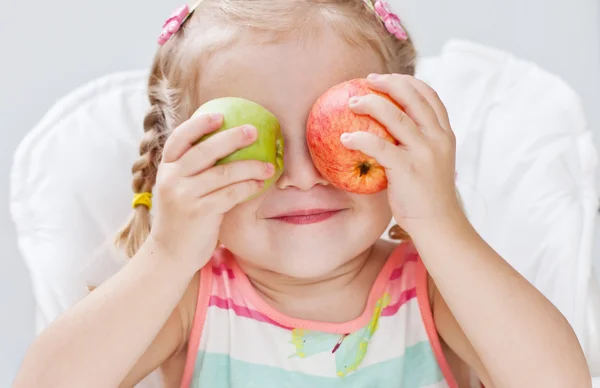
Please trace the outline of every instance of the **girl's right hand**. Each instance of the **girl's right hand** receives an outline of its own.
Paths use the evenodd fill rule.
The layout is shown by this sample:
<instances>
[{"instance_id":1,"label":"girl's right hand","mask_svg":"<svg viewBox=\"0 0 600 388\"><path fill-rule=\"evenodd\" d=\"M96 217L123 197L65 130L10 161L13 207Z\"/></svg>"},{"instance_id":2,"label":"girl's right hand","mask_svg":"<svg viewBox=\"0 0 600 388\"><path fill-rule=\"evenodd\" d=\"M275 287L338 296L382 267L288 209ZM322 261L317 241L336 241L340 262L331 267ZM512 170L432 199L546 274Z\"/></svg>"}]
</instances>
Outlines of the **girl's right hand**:
<instances>
[{"instance_id":1,"label":"girl's right hand","mask_svg":"<svg viewBox=\"0 0 600 388\"><path fill-rule=\"evenodd\" d=\"M195 272L202 268L208 261L217 245L220 226L225 213L261 190L265 181L274 174L274 166L265 162L253 160L237 161L215 166L216 161L232 153L253 143L257 137L257 129L251 126L245 126L229 129L218 133L200 143L195 144L201 137L220 128L223 120L222 114L194 116L175 129L166 142L158 170L155 191L159 204L149 237L174 261L181 264Z\"/></svg>"}]
</instances>

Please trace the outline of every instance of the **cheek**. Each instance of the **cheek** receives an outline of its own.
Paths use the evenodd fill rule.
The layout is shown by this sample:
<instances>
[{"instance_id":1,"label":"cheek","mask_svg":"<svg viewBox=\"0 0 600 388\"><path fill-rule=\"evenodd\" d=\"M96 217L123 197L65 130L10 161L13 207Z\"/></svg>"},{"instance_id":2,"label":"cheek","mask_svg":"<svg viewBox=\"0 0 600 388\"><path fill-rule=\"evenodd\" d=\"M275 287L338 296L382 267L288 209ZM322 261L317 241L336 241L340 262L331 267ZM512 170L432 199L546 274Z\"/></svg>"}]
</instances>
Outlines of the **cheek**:
<instances>
[{"instance_id":1,"label":"cheek","mask_svg":"<svg viewBox=\"0 0 600 388\"><path fill-rule=\"evenodd\" d=\"M255 226L256 216L256 209L255 200L243 203L235 207L224 215L223 221L219 233L219 241L230 249L235 249L251 242L251 232Z\"/></svg>"},{"instance_id":2,"label":"cheek","mask_svg":"<svg viewBox=\"0 0 600 388\"><path fill-rule=\"evenodd\" d=\"M390 222L392 215L388 200L387 190L382 191L371 195L366 195L350 194L355 207L356 211L369 217L372 223L384 223L388 224Z\"/></svg>"},{"instance_id":3,"label":"cheek","mask_svg":"<svg viewBox=\"0 0 600 388\"><path fill-rule=\"evenodd\" d=\"M388 201L387 190L371 195L365 195L351 194L352 197L354 214L351 227L353 236L359 240L364 239L363 243L373 243L383 235L390 224L392 217L392 213Z\"/></svg>"}]
</instances>

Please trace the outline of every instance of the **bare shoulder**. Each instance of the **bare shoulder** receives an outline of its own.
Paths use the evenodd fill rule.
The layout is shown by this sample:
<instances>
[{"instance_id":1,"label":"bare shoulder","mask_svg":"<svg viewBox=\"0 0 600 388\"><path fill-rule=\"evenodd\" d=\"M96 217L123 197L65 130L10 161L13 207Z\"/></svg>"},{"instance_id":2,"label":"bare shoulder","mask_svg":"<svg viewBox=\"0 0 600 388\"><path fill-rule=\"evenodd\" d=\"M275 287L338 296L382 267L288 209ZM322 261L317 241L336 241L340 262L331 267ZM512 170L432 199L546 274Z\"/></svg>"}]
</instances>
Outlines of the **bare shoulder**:
<instances>
[{"instance_id":1,"label":"bare shoulder","mask_svg":"<svg viewBox=\"0 0 600 388\"><path fill-rule=\"evenodd\" d=\"M491 386L488 374L482 362L454 316L434 282L432 278L428 274L428 293L435 325L440 338L444 355L460 387L469 384L471 370L475 371L481 381L487 386Z\"/></svg>"},{"instance_id":2,"label":"bare shoulder","mask_svg":"<svg viewBox=\"0 0 600 388\"><path fill-rule=\"evenodd\" d=\"M184 332L182 338L186 341L182 344L186 346L192 327L196 311L200 280L200 273L198 273L193 278L177 307L181 317L182 328Z\"/></svg>"},{"instance_id":3,"label":"bare shoulder","mask_svg":"<svg viewBox=\"0 0 600 388\"><path fill-rule=\"evenodd\" d=\"M188 340L193 324L196 308L200 279L199 272L192 279L180 301L171 314L162 328L146 351L131 370L120 387L133 387L154 371L160 368L162 372L167 387L176 386L181 378L185 361Z\"/></svg>"}]
</instances>

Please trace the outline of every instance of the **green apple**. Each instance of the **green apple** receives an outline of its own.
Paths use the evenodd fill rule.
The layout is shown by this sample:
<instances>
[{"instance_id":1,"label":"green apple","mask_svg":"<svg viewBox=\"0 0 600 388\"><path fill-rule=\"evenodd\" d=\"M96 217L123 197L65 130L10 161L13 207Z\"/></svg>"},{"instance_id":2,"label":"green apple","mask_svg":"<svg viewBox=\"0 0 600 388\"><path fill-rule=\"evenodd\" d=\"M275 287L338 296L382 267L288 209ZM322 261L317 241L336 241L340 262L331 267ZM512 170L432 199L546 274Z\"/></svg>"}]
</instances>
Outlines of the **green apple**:
<instances>
[{"instance_id":1,"label":"green apple","mask_svg":"<svg viewBox=\"0 0 600 388\"><path fill-rule=\"evenodd\" d=\"M280 178L283 172L284 164L283 158L284 154L284 141L279 122L273 114L261 105L246 99L235 97L224 97L208 101L198 108L194 115L214 113L221 113L224 118L223 124L220 129L201 138L199 143L219 132L244 125L250 124L257 128L258 136L254 143L231 154L217 161L217 165L233 161L246 160L257 160L274 164L275 172L273 176L267 180L261 193L267 189Z\"/></svg>"}]
</instances>

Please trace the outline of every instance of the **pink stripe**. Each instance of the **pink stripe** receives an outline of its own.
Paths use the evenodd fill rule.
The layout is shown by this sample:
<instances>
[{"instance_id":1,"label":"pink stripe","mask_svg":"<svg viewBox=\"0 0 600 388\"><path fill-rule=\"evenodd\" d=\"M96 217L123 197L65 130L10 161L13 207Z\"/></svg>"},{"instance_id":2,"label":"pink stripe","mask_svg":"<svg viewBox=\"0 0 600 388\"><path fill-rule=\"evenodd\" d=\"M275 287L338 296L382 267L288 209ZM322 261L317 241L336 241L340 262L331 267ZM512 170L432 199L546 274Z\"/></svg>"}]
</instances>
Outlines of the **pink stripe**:
<instances>
[{"instance_id":1,"label":"pink stripe","mask_svg":"<svg viewBox=\"0 0 600 388\"><path fill-rule=\"evenodd\" d=\"M412 299L416 298L416 287L402 292L398 301L394 304L388 306L382 310L381 316L391 316L395 315L402 306Z\"/></svg>"},{"instance_id":2,"label":"pink stripe","mask_svg":"<svg viewBox=\"0 0 600 388\"><path fill-rule=\"evenodd\" d=\"M233 277L222 271L222 275L215 278L211 292L211 295L216 296L222 299L228 299L232 300L234 304L241 306L246 306L251 309L258 310L253 304L249 302L247 295L251 292L256 292L253 290L244 289L241 284L242 275L237 274L234 270L229 267L233 272Z\"/></svg>"},{"instance_id":3,"label":"pink stripe","mask_svg":"<svg viewBox=\"0 0 600 388\"><path fill-rule=\"evenodd\" d=\"M449 387L450 388L458 388L458 385L447 360L443 351L440 338L437 331L429 298L428 285L428 280L429 276L423 263L420 259L417 264L417 271L416 275L417 279L417 284L416 288L417 292L417 298L423 322L425 326L433 350L443 375Z\"/></svg>"},{"instance_id":4,"label":"pink stripe","mask_svg":"<svg viewBox=\"0 0 600 388\"><path fill-rule=\"evenodd\" d=\"M200 277L199 281L198 294L195 316L194 315L193 323L188 342L187 356L182 377L180 388L188 388L191 382L193 375L197 352L200 342L201 336L205 323L210 291L213 281L212 270L211 272L206 265L200 272L198 276Z\"/></svg>"},{"instance_id":5,"label":"pink stripe","mask_svg":"<svg viewBox=\"0 0 600 388\"><path fill-rule=\"evenodd\" d=\"M226 272L229 279L234 279L235 277L234 273L232 269L228 268L223 264L222 264L218 266L214 266L212 269L213 274L217 276L223 276L223 272Z\"/></svg>"},{"instance_id":6,"label":"pink stripe","mask_svg":"<svg viewBox=\"0 0 600 388\"><path fill-rule=\"evenodd\" d=\"M212 306L223 309L231 310L238 316L252 319L277 326L288 330L292 330L292 328L286 327L276 322L265 315L255 310L252 310L244 306L240 306L235 304L233 300L229 298L225 299L212 295L209 301L209 306Z\"/></svg>"},{"instance_id":7,"label":"pink stripe","mask_svg":"<svg viewBox=\"0 0 600 388\"><path fill-rule=\"evenodd\" d=\"M408 262L414 262L416 263L418 259L418 255L413 253L406 255L401 267L394 269L389 279L390 281L395 280L401 277Z\"/></svg>"},{"instance_id":8,"label":"pink stripe","mask_svg":"<svg viewBox=\"0 0 600 388\"><path fill-rule=\"evenodd\" d=\"M401 268L396 268L392 273L389 280L391 281L400 278L403 272L403 268L405 267L399 267Z\"/></svg>"}]
</instances>

